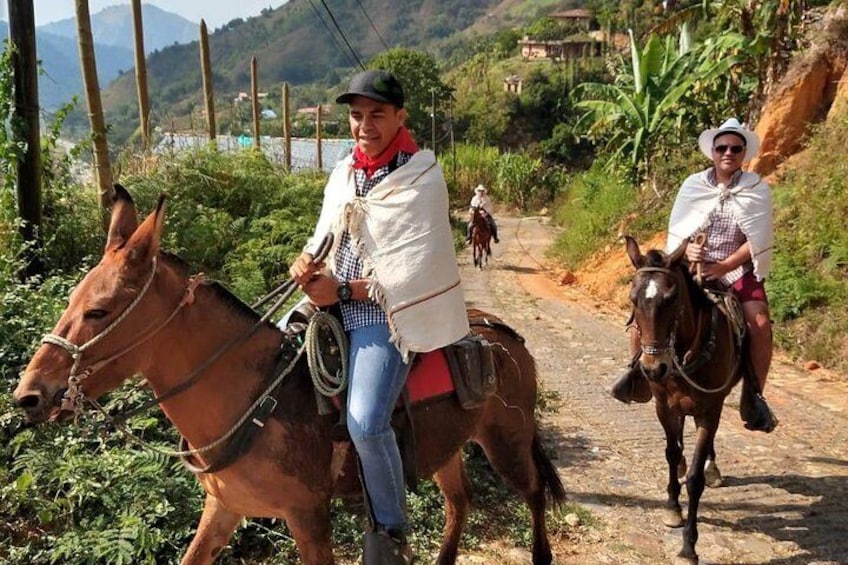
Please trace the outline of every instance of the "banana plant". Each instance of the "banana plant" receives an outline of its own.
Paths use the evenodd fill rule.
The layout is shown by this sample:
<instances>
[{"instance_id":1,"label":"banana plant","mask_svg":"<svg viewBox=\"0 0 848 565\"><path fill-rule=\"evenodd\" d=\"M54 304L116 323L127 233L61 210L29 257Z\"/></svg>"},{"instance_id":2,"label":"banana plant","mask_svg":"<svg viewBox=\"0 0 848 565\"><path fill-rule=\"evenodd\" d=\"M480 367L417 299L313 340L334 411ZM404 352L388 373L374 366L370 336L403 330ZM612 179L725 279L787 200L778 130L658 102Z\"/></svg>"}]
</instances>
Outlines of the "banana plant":
<instances>
[{"instance_id":1,"label":"banana plant","mask_svg":"<svg viewBox=\"0 0 848 565\"><path fill-rule=\"evenodd\" d=\"M727 75L737 62L736 55L727 53L718 42L709 42L693 49L690 40L680 41L678 46L670 35L663 39L653 34L640 49L630 29L631 57L630 72L624 71L613 84L585 83L576 86L574 94L578 99L576 106L586 111L575 127L575 131L583 131L589 139L604 140L611 155L610 164L626 158L638 177L648 176L653 147L660 134L673 128L679 117L686 114L686 108L679 102L698 83L708 82Z\"/></svg>"}]
</instances>

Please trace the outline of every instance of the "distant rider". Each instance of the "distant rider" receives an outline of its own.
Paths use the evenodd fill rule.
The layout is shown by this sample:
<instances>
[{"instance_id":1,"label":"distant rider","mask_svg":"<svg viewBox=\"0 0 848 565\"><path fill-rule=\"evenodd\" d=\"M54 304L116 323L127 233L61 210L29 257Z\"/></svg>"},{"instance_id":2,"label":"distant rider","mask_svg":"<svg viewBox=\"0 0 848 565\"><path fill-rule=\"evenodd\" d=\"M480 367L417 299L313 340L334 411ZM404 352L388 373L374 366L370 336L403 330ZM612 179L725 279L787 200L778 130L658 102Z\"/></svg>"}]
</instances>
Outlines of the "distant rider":
<instances>
[{"instance_id":1,"label":"distant rider","mask_svg":"<svg viewBox=\"0 0 848 565\"><path fill-rule=\"evenodd\" d=\"M497 228L494 218L492 203L487 190L484 185L480 184L474 189L474 195L471 200L470 205L470 210L469 221L467 225L466 242L471 243L471 238L473 211L474 208L481 208L485 212L484 216L487 220L492 237L495 243L499 243Z\"/></svg>"}]
</instances>

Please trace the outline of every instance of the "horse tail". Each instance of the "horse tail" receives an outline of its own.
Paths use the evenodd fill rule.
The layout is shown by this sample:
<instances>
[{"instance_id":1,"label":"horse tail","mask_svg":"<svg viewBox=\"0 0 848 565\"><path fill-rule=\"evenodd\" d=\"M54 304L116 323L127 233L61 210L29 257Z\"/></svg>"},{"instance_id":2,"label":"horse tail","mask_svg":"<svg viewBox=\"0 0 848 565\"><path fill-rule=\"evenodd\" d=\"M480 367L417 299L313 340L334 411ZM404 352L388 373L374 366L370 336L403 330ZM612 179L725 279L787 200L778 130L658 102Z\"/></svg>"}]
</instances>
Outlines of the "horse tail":
<instances>
[{"instance_id":1,"label":"horse tail","mask_svg":"<svg viewBox=\"0 0 848 565\"><path fill-rule=\"evenodd\" d=\"M546 453L537 432L534 432L532 447L532 456L542 482L544 488L549 494L555 506L558 506L565 502L567 494L555 467Z\"/></svg>"}]
</instances>

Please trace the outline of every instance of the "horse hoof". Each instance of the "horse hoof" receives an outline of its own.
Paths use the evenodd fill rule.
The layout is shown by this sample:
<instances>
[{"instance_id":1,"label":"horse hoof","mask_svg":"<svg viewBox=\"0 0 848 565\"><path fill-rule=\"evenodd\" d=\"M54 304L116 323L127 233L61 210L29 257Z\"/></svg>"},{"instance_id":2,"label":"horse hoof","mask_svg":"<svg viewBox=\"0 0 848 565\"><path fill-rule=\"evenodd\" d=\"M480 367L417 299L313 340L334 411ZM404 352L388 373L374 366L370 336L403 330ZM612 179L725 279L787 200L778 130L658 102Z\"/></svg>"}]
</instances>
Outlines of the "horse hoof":
<instances>
[{"instance_id":1,"label":"horse hoof","mask_svg":"<svg viewBox=\"0 0 848 565\"><path fill-rule=\"evenodd\" d=\"M696 555L694 558L685 556L678 554L674 560L676 564L681 565L698 565L699 561L698 557Z\"/></svg>"},{"instance_id":2,"label":"horse hoof","mask_svg":"<svg viewBox=\"0 0 848 565\"><path fill-rule=\"evenodd\" d=\"M681 456L678 466L677 471L677 475L678 479L681 483L685 482L688 470L687 462L685 456Z\"/></svg>"},{"instance_id":3,"label":"horse hoof","mask_svg":"<svg viewBox=\"0 0 848 565\"><path fill-rule=\"evenodd\" d=\"M720 487L723 483L723 478L719 469L713 460L708 460L704 470L706 487L715 488Z\"/></svg>"},{"instance_id":4,"label":"horse hoof","mask_svg":"<svg viewBox=\"0 0 848 565\"><path fill-rule=\"evenodd\" d=\"M663 510L663 516L662 520L664 525L670 528L676 528L682 526L684 522L683 519L681 510L677 509L671 509L667 508Z\"/></svg>"}]
</instances>

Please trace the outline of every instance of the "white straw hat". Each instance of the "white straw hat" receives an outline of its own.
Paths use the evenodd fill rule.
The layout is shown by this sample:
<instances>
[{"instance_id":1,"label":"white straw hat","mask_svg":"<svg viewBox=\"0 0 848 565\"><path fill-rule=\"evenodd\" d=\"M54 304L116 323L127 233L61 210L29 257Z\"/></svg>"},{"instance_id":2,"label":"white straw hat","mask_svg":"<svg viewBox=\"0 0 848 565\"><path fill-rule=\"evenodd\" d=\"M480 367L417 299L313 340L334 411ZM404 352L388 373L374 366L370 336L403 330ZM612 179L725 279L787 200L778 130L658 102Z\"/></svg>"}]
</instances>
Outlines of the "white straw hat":
<instances>
[{"instance_id":1,"label":"white straw hat","mask_svg":"<svg viewBox=\"0 0 848 565\"><path fill-rule=\"evenodd\" d=\"M484 185L480 184L478 184L478 186L474 188L475 192L487 192L487 190Z\"/></svg>"},{"instance_id":2,"label":"white straw hat","mask_svg":"<svg viewBox=\"0 0 848 565\"><path fill-rule=\"evenodd\" d=\"M707 158L712 160L712 151L714 139L720 135L727 133L733 133L744 138L746 143L746 150L743 160L747 161L755 157L758 153L760 142L758 135L756 133L740 123L736 118L730 118L723 123L719 128L713 128L705 130L699 135L698 142L699 147L702 152Z\"/></svg>"}]
</instances>

